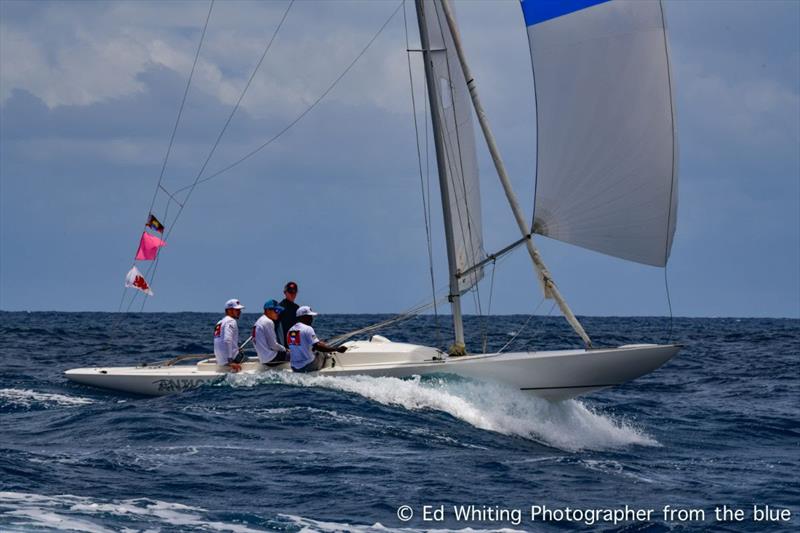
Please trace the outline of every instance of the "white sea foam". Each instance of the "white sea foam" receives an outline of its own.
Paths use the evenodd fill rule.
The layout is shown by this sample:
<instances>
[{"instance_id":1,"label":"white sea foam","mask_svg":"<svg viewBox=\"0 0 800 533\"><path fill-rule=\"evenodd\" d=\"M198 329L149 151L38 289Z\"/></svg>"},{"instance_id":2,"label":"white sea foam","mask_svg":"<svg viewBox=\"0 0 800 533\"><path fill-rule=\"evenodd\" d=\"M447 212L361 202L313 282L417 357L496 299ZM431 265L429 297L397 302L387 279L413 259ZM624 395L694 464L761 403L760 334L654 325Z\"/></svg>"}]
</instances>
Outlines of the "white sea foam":
<instances>
[{"instance_id":1,"label":"white sea foam","mask_svg":"<svg viewBox=\"0 0 800 533\"><path fill-rule=\"evenodd\" d=\"M398 406L411 410L431 409L445 412L478 428L532 440L567 451L611 449L631 445L657 446L657 442L650 436L626 422L592 410L580 401L572 400L554 403L533 396L501 384L471 380L438 378L422 380L418 377L406 380L388 377L351 376L345 377L276 372L258 375L229 376L226 382L234 386L253 386L260 383L272 382L305 387L321 387L354 393L386 405Z\"/></svg>"},{"instance_id":2,"label":"white sea foam","mask_svg":"<svg viewBox=\"0 0 800 533\"><path fill-rule=\"evenodd\" d=\"M90 533L114 533L114 531L88 521L49 511L35 507L8 511L4 514L17 520L16 525L31 525L39 527L47 527L59 531L76 531ZM25 518L29 522L22 522Z\"/></svg>"},{"instance_id":3,"label":"white sea foam","mask_svg":"<svg viewBox=\"0 0 800 533\"><path fill-rule=\"evenodd\" d=\"M155 526L151 531L159 531L162 525L178 526L184 529L238 533L263 533L264 530L254 529L241 524L208 520L205 509L174 503L145 499L135 499L111 501L96 501L90 498L71 495L48 496L33 494L10 492L0 492L0 518L5 519L13 516L11 526L30 526L58 531L79 531L89 533L110 533L121 529L111 530L92 521L93 518L102 517L106 519L110 516L118 517L128 522L131 530L139 531Z\"/></svg>"},{"instance_id":4,"label":"white sea foam","mask_svg":"<svg viewBox=\"0 0 800 533\"><path fill-rule=\"evenodd\" d=\"M166 526L187 531L212 531L236 533L265 533L266 530L253 528L240 523L230 523L208 519L209 511L202 508L144 498L121 500L97 500L87 497L71 495L58 495L48 496L36 494L11 492L0 492L0 527L4 531L25 531L33 527L37 531L73 531L89 533L110 533L114 531L145 533L156 533ZM297 528L301 532L345 532L364 533L372 531L391 533L420 533L425 531L466 533L477 532L514 533L513 529L481 529L465 528L456 530L444 529L389 528L379 523L364 525L315 520L299 516L282 514L275 517L268 517L277 522L280 530Z\"/></svg>"},{"instance_id":5,"label":"white sea foam","mask_svg":"<svg viewBox=\"0 0 800 533\"><path fill-rule=\"evenodd\" d=\"M76 406L89 404L93 403L93 400L86 398L50 393L45 393L27 389L11 389L0 389L0 402L9 405L28 407L35 405L52 406Z\"/></svg>"},{"instance_id":6,"label":"white sea foam","mask_svg":"<svg viewBox=\"0 0 800 533\"><path fill-rule=\"evenodd\" d=\"M338 532L359 533L365 533L378 531L388 533L421 533L425 532L448 533L470 533L474 532L489 533L514 533L520 530L506 528L490 529L475 529L471 528L453 529L439 529L427 528L423 529L411 528L395 528L383 526L380 522L372 525L366 525L348 524L336 522L314 520L298 516L285 514L280 516L286 519L296 526L300 528L300 533L334 533Z\"/></svg>"}]
</instances>

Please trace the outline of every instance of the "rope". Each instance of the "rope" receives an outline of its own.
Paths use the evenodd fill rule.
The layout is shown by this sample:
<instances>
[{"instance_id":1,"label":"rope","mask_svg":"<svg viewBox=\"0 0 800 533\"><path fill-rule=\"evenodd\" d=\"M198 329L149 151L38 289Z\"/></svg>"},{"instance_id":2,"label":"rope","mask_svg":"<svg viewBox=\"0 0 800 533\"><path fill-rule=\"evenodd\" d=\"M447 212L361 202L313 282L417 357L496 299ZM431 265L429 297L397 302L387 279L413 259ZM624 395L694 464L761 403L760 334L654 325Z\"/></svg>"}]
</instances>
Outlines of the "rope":
<instances>
[{"instance_id":1,"label":"rope","mask_svg":"<svg viewBox=\"0 0 800 533\"><path fill-rule=\"evenodd\" d=\"M211 0L206 18L193 62L183 95L176 119L173 127L165 156L162 165L157 183L152 198L148 213L152 213L155 203L158 191L160 189L166 192L162 184L163 178L167 164L174 142L175 137L185 105L189 90L193 77L208 27L215 0ZM121 312L128 287L123 287L122 295L118 309L118 313ZM116 328L112 326L112 331Z\"/></svg>"},{"instance_id":2,"label":"rope","mask_svg":"<svg viewBox=\"0 0 800 533\"><path fill-rule=\"evenodd\" d=\"M340 75L336 78L333 81L314 102L278 133L258 147L227 166L202 179L198 179L202 174L202 170L193 184L177 190L171 194L161 185L158 186L166 195L180 207L179 213L172 222L170 229L164 239L168 237L175 225L179 216L188 200L189 194L182 204L173 196L188 189L191 191L198 185L206 182L217 177L240 164L265 148L284 134L295 125L322 101L350 71L376 40L396 14L399 9L403 6L403 2L400 2L397 7L390 15L380 28L367 43ZM158 256L157 260L148 267L145 277L151 281L151 286L153 278L150 275L151 271L155 276L155 268L158 263ZM134 291L134 295L127 307L126 312L130 310L136 298L139 294L139 291ZM122 295L118 312L122 309L124 302L127 289L126 287ZM288 13L288 6L281 24L282 26L283 21ZM275 33L276 34L281 25L279 25ZM167 210L170 205L168 199ZM290 8L294 0L289 5Z\"/></svg>"},{"instance_id":3,"label":"rope","mask_svg":"<svg viewBox=\"0 0 800 533\"><path fill-rule=\"evenodd\" d=\"M369 325L365 327L347 332L331 339L330 342L333 346L340 344L354 336L379 330L391 325L399 323L410 319L428 309L432 308L437 301L435 297L432 301L417 305L389 319ZM444 301L445 297L441 297L437 300Z\"/></svg>"},{"instance_id":4,"label":"rope","mask_svg":"<svg viewBox=\"0 0 800 533\"><path fill-rule=\"evenodd\" d=\"M666 293L670 316L667 343L671 342L673 330L673 315L667 275L667 266L666 266L670 248L671 236L669 235L672 217L672 207L675 184L675 145L674 122L674 109L670 63L669 51L666 34L663 8L663 3L659 0L659 5L663 34L665 55L667 63L667 79L669 87L670 105L673 131L672 140L672 168L670 188L670 193L667 207L668 213L667 228L666 226L667 236L665 243L665 258L664 277Z\"/></svg>"},{"instance_id":5,"label":"rope","mask_svg":"<svg viewBox=\"0 0 800 533\"><path fill-rule=\"evenodd\" d=\"M496 268L496 259L492 261L492 272L490 286L490 290L489 294L487 311L486 315L488 318L491 314L491 309ZM486 322L484 319L483 337L483 341L482 352L486 353L488 341L488 330L486 326Z\"/></svg>"},{"instance_id":6,"label":"rope","mask_svg":"<svg viewBox=\"0 0 800 533\"><path fill-rule=\"evenodd\" d=\"M227 129L253 81L261 65L286 19L291 8L295 0L290 1L279 23L276 27L261 56L259 59L237 101L226 120L194 181L190 186L182 204L180 202L178 211L163 239L165 242L168 240L192 194L199 183L202 175L213 156ZM152 273L150 276L150 283L152 284L157 270L158 262L153 263ZM140 310L142 311L147 300L145 299Z\"/></svg>"},{"instance_id":7,"label":"rope","mask_svg":"<svg viewBox=\"0 0 800 533\"><path fill-rule=\"evenodd\" d=\"M665 288L669 310L669 323L667 337L667 344L672 343L673 333L673 311L671 301L670 291L668 281L668 272L665 264L664 271L664 280Z\"/></svg>"},{"instance_id":8,"label":"rope","mask_svg":"<svg viewBox=\"0 0 800 533\"><path fill-rule=\"evenodd\" d=\"M503 352L524 330L535 315L536 312L545 300L545 298L542 298L537 306L529 317L523 325L501 349L496 352L498 354ZM548 316L551 314L555 306L555 303L553 303L547 315Z\"/></svg>"},{"instance_id":9,"label":"rope","mask_svg":"<svg viewBox=\"0 0 800 533\"><path fill-rule=\"evenodd\" d=\"M211 0L205 23L187 82L173 129L170 138L166 154L164 158L156 187L154 191L150 206L148 211L151 212L155 203L157 194L159 189L166 190L162 185L163 178L167 164L174 142L175 137L184 108L198 60L214 4L214 0Z\"/></svg>"},{"instance_id":10,"label":"rope","mask_svg":"<svg viewBox=\"0 0 800 533\"><path fill-rule=\"evenodd\" d=\"M307 108L279 132L260 145L229 165L198 181L198 184L207 182L232 169L262 150L279 138L295 125L313 109L329 94L342 78L346 75L369 48L393 18L402 6L402 1L387 19L378 31L360 52L346 68L311 105ZM189 186L176 190L175 194L183 191L189 188Z\"/></svg>"}]
</instances>

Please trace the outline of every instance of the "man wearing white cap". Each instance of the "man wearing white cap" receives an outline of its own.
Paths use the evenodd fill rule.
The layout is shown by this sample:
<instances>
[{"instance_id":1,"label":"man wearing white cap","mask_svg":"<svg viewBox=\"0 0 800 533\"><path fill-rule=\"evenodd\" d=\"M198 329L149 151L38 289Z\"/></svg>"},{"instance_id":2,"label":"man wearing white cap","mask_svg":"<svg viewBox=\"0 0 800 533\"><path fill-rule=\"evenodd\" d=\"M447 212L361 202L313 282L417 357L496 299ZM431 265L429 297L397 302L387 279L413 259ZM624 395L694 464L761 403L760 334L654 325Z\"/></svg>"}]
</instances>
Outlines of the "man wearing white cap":
<instances>
[{"instance_id":1,"label":"man wearing white cap","mask_svg":"<svg viewBox=\"0 0 800 533\"><path fill-rule=\"evenodd\" d=\"M318 315L308 306L302 306L297 309L296 315L298 322L292 326L287 334L287 342L290 354L292 371L305 373L319 370L323 367L325 359L324 353L338 352L343 353L348 349L344 346L332 347L318 339L311 324L313 323L313 317ZM314 351L323 353L314 353Z\"/></svg>"},{"instance_id":2,"label":"man wearing white cap","mask_svg":"<svg viewBox=\"0 0 800 533\"><path fill-rule=\"evenodd\" d=\"M237 321L241 314L241 310L245 308L238 299L229 299L225 305L225 316L216 325L214 331L214 352L217 364L219 366L225 367L237 372L241 369L241 365L235 362L239 352L239 348L238 325Z\"/></svg>"}]
</instances>

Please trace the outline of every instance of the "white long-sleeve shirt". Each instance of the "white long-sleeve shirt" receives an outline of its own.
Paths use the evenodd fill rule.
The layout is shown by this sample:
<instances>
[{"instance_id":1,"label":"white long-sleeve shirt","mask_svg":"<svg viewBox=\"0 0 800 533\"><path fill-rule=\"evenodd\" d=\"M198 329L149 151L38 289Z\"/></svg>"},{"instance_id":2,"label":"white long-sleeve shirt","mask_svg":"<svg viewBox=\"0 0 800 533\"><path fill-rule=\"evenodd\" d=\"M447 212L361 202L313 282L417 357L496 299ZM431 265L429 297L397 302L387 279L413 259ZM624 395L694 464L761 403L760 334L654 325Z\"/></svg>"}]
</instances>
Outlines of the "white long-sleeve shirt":
<instances>
[{"instance_id":1,"label":"white long-sleeve shirt","mask_svg":"<svg viewBox=\"0 0 800 533\"><path fill-rule=\"evenodd\" d=\"M262 364L270 363L275 357L278 352L286 352L286 348L277 342L274 322L265 315L262 315L257 321L253 327L252 335L256 351Z\"/></svg>"},{"instance_id":2,"label":"white long-sleeve shirt","mask_svg":"<svg viewBox=\"0 0 800 533\"><path fill-rule=\"evenodd\" d=\"M298 370L312 362L315 358L313 351L313 346L319 341L313 328L301 322L299 322L291 327L287 335L287 341L290 353L291 367Z\"/></svg>"},{"instance_id":3,"label":"white long-sleeve shirt","mask_svg":"<svg viewBox=\"0 0 800 533\"><path fill-rule=\"evenodd\" d=\"M237 320L227 315L216 324L214 332L214 352L217 364L223 366L228 364L234 360L238 354L238 344L239 340L238 333L238 325Z\"/></svg>"}]
</instances>

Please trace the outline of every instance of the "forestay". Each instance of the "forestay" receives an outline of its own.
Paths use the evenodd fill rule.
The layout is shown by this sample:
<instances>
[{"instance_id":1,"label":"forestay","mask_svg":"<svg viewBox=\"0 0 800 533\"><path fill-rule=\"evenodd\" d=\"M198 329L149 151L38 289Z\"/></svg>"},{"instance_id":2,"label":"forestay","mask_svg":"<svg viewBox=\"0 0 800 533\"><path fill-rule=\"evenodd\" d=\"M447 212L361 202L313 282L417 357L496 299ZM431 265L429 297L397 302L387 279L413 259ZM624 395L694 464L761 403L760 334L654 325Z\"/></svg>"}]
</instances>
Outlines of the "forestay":
<instances>
[{"instance_id":1,"label":"forestay","mask_svg":"<svg viewBox=\"0 0 800 533\"><path fill-rule=\"evenodd\" d=\"M533 232L624 259L664 267L669 256L676 223L677 197L677 152L668 53L661 2L617 0L563 0L559 2L522 0L533 64L537 122L537 152L536 187Z\"/></svg>"},{"instance_id":2,"label":"forestay","mask_svg":"<svg viewBox=\"0 0 800 533\"><path fill-rule=\"evenodd\" d=\"M478 169L475 147L475 136L472 118L472 106L465 79L440 2L427 0L422 3L424 19L429 34L433 73L438 83L436 94L440 102L442 131L443 135L450 213L444 213L451 221L454 239L455 265L457 272L463 272L481 261L486 255L483 247L482 224ZM459 278L458 290L462 294L478 282L484 275L483 269L479 268Z\"/></svg>"}]
</instances>

